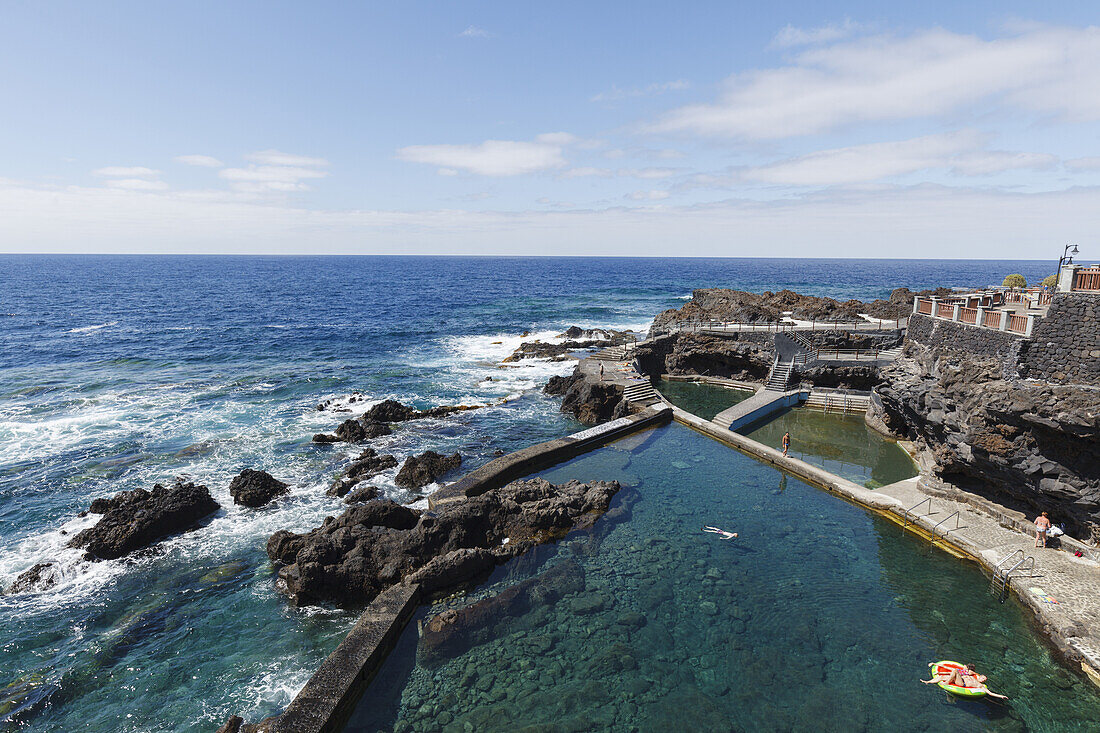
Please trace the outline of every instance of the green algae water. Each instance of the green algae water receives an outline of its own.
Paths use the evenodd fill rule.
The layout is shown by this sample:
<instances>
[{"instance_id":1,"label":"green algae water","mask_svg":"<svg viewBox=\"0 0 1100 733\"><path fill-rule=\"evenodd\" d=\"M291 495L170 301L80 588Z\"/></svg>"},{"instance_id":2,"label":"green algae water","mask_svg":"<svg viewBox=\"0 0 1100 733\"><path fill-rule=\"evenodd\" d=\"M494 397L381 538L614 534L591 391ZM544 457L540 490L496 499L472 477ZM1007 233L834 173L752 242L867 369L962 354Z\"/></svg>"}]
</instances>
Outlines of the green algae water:
<instances>
[{"instance_id":1,"label":"green algae water","mask_svg":"<svg viewBox=\"0 0 1100 733\"><path fill-rule=\"evenodd\" d=\"M720 412L753 396L753 391L728 388L704 383L661 380L656 387L668 400L678 407L710 421Z\"/></svg>"},{"instance_id":2,"label":"green algae water","mask_svg":"<svg viewBox=\"0 0 1100 733\"><path fill-rule=\"evenodd\" d=\"M615 479L624 484L610 512L591 532L578 532L502 567L484 586L449 605L456 608L532 578L550 588L555 570L576 566L584 581L557 600L504 609L484 628L471 629L476 640L467 651L427 664L417 662L418 624L449 607L447 602L419 612L357 708L347 731L742 731L898 730L1093 731L1100 716L1100 698L1090 684L1058 664L1013 600L1000 605L986 592L987 582L977 568L935 551L891 523L680 426L672 425L629 438L542 473L549 481ZM958 700L919 680L928 676L928 663L942 658L973 662L1010 701ZM701 531L705 524L741 533L729 542Z\"/></svg>"},{"instance_id":3,"label":"green algae water","mask_svg":"<svg viewBox=\"0 0 1100 733\"><path fill-rule=\"evenodd\" d=\"M909 455L894 442L886 439L866 426L862 415L845 415L806 408L786 409L764 423L751 426L743 433L761 443L780 450L784 433L789 432L791 436L789 455L822 468L869 488L875 488L918 475L917 469Z\"/></svg>"}]
</instances>

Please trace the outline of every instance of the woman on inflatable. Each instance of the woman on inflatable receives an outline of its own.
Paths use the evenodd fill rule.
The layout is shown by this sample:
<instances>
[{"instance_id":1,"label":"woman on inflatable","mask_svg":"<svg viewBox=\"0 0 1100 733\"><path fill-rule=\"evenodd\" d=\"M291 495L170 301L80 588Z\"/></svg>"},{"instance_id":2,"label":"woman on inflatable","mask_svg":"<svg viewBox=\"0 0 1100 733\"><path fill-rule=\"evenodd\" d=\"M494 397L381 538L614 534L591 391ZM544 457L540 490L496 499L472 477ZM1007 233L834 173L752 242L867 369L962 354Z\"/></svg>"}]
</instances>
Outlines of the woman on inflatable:
<instances>
[{"instance_id":1,"label":"woman on inflatable","mask_svg":"<svg viewBox=\"0 0 1100 733\"><path fill-rule=\"evenodd\" d=\"M1007 696L992 692L985 685L987 677L976 672L971 664L960 665L952 662L930 663L933 670L931 680L920 680L926 684L937 684L942 688L955 694L970 696L982 696L986 695L1001 699L1008 699Z\"/></svg>"}]
</instances>

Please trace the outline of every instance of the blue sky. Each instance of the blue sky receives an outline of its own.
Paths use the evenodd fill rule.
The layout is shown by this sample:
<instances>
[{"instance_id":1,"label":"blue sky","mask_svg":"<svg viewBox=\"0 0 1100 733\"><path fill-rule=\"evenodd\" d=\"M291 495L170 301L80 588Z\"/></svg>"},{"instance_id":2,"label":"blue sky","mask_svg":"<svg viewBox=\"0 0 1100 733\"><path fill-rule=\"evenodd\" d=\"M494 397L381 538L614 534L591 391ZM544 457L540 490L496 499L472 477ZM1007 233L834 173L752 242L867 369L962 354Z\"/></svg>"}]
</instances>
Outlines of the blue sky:
<instances>
[{"instance_id":1,"label":"blue sky","mask_svg":"<svg viewBox=\"0 0 1100 733\"><path fill-rule=\"evenodd\" d=\"M1070 240L1092 255L1088 237L1100 223L1100 37L1095 3L946 3L769 3L456 3L62 3L43 1L0 4L0 252L374 253L960 257L1048 258Z\"/></svg>"}]
</instances>

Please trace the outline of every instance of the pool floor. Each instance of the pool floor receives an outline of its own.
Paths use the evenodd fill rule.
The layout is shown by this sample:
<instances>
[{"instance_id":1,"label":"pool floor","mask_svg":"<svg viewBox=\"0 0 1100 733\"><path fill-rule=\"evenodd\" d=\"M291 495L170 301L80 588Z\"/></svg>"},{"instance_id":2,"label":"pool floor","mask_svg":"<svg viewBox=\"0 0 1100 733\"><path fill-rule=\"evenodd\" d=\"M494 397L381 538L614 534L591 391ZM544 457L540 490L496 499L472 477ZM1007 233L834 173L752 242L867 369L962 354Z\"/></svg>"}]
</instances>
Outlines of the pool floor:
<instances>
[{"instance_id":1,"label":"pool floor","mask_svg":"<svg viewBox=\"0 0 1100 733\"><path fill-rule=\"evenodd\" d=\"M987 582L976 567L934 551L890 522L787 476L682 426L671 425L631 437L542 473L550 481L616 479L623 484L607 520L501 567L487 583L466 597L420 611L358 706L347 731L462 731L883 730L1094 731L1100 716L1100 697L1088 682L1058 664L1015 602L998 603L986 592ZM447 607L458 608L524 581L532 589L528 603L499 606L463 635L451 654L427 658L416 625ZM919 679L928 676L928 663L942 658L974 663L1010 701L958 700ZM737 540L724 540L700 530L706 524L741 533Z\"/></svg>"}]
</instances>

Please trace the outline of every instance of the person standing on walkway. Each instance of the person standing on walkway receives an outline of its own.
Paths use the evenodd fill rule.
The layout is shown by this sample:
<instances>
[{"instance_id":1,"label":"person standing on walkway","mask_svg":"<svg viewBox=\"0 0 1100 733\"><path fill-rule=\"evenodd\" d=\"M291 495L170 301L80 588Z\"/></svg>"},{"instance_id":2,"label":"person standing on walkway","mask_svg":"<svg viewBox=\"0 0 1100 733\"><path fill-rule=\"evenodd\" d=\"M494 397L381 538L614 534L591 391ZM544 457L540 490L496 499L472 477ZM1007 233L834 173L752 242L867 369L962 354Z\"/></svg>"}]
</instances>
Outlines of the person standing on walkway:
<instances>
[{"instance_id":1,"label":"person standing on walkway","mask_svg":"<svg viewBox=\"0 0 1100 733\"><path fill-rule=\"evenodd\" d=\"M789 432L785 432L782 441L783 456L787 458L790 445L790 440L791 440Z\"/></svg>"},{"instance_id":2,"label":"person standing on walkway","mask_svg":"<svg viewBox=\"0 0 1100 733\"><path fill-rule=\"evenodd\" d=\"M1035 521L1036 533L1035 547L1046 547L1047 532L1051 527L1051 521L1049 520L1047 512L1044 511Z\"/></svg>"},{"instance_id":3,"label":"person standing on walkway","mask_svg":"<svg viewBox=\"0 0 1100 733\"><path fill-rule=\"evenodd\" d=\"M604 364L601 362L599 366L599 370L600 382L604 382Z\"/></svg>"}]
</instances>

